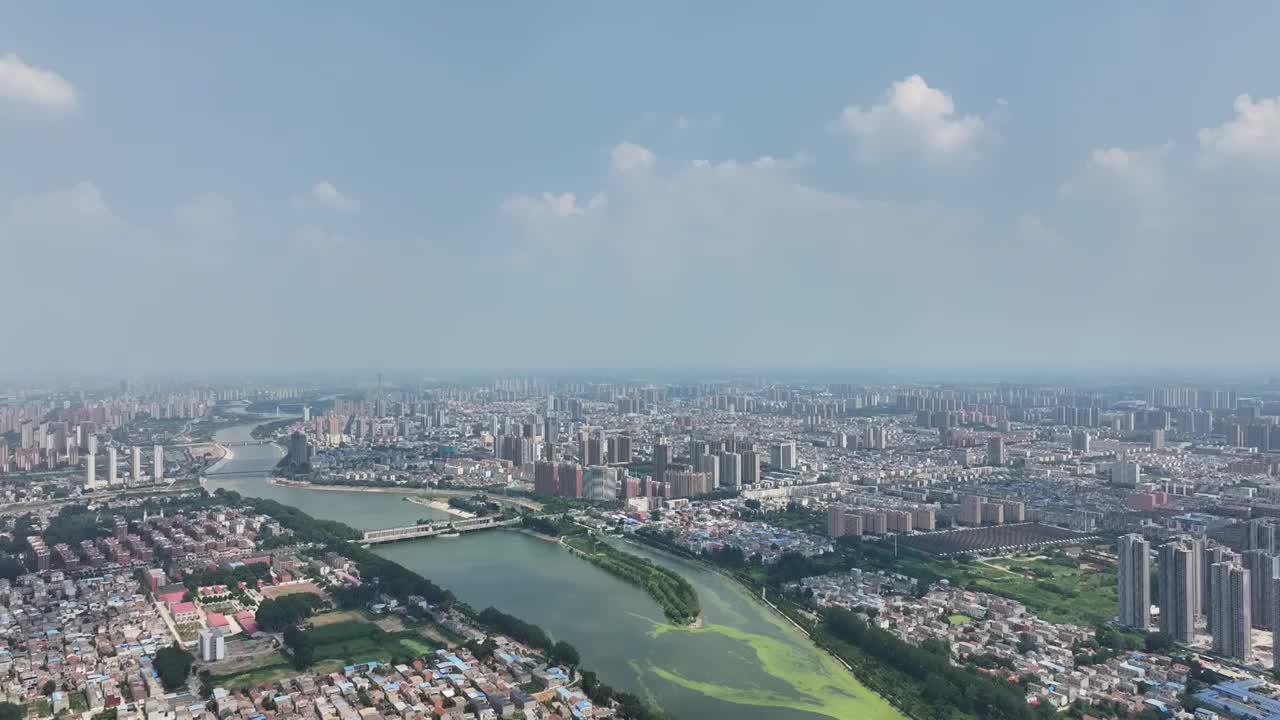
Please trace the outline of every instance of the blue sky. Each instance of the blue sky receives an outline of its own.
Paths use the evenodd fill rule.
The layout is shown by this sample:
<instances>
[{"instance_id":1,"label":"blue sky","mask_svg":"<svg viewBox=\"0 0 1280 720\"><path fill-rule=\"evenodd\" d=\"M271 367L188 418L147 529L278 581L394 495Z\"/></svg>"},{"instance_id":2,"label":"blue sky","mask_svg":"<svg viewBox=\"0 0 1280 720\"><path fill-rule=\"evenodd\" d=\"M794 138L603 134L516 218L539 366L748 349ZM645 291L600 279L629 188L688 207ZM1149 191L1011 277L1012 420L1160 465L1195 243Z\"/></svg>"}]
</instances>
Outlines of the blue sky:
<instances>
[{"instance_id":1,"label":"blue sky","mask_svg":"<svg viewBox=\"0 0 1280 720\"><path fill-rule=\"evenodd\" d=\"M1280 334L1264 332L1276 264L1275 200L1280 192L1280 55L1271 36L1280 7L1267 5L845 3L451 3L93 4L0 2L0 271L9 287L9 335L24 341L0 358L0 371L184 372L222 369L504 367L1262 367L1280 350ZM240 342L206 342L216 328Z\"/></svg>"}]
</instances>

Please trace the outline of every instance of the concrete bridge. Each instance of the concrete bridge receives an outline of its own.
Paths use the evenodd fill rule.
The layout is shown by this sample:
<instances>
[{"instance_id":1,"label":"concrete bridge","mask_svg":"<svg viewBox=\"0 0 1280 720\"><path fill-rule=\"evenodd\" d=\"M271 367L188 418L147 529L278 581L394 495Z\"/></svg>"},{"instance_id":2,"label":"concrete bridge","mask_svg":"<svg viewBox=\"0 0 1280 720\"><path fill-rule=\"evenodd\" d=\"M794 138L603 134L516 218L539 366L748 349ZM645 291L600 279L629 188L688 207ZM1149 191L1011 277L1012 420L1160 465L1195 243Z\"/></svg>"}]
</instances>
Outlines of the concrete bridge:
<instances>
[{"instance_id":1,"label":"concrete bridge","mask_svg":"<svg viewBox=\"0 0 1280 720\"><path fill-rule=\"evenodd\" d=\"M256 446L267 445L272 443L272 440L266 439L261 440L249 440L237 442L233 442L219 443L226 447L233 447Z\"/></svg>"},{"instance_id":2,"label":"concrete bridge","mask_svg":"<svg viewBox=\"0 0 1280 720\"><path fill-rule=\"evenodd\" d=\"M467 532L492 528L513 526L521 524L521 518L498 519L491 516L451 522L444 521L425 524L366 531L363 536L362 543L373 544L432 537L444 534Z\"/></svg>"}]
</instances>

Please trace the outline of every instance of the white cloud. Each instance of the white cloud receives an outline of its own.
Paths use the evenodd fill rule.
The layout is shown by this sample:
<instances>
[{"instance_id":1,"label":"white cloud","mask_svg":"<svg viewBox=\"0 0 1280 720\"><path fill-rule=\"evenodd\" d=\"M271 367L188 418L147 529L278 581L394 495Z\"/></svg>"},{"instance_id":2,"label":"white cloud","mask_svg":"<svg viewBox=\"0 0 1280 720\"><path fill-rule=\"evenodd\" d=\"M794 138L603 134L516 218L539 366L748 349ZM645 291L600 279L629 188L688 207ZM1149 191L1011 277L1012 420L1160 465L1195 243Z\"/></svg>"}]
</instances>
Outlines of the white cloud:
<instances>
[{"instance_id":1,"label":"white cloud","mask_svg":"<svg viewBox=\"0 0 1280 720\"><path fill-rule=\"evenodd\" d=\"M21 226L85 230L109 228L118 224L119 220L106 201L101 191L91 182L83 181L68 189L17 196L13 202L12 211L13 219Z\"/></svg>"},{"instance_id":2,"label":"white cloud","mask_svg":"<svg viewBox=\"0 0 1280 720\"><path fill-rule=\"evenodd\" d=\"M1135 150L1116 147L1093 149L1087 164L1088 171L1118 183L1136 196L1148 199L1156 199L1164 193L1166 186L1166 176L1165 161L1173 146L1171 142L1159 147Z\"/></svg>"},{"instance_id":3,"label":"white cloud","mask_svg":"<svg viewBox=\"0 0 1280 720\"><path fill-rule=\"evenodd\" d=\"M74 110L78 104L78 98L76 90L68 81L55 72L29 65L14 53L0 55L0 100L32 105L51 110L62 111Z\"/></svg>"},{"instance_id":4,"label":"white cloud","mask_svg":"<svg viewBox=\"0 0 1280 720\"><path fill-rule=\"evenodd\" d=\"M1203 161L1213 164L1231 160L1280 162L1280 97L1253 99L1248 93L1237 96L1234 102L1235 117L1216 127L1199 129L1198 135Z\"/></svg>"},{"instance_id":5,"label":"white cloud","mask_svg":"<svg viewBox=\"0 0 1280 720\"><path fill-rule=\"evenodd\" d=\"M539 222L586 216L606 208L608 203L605 193L598 193L592 196L585 205L580 203L574 193L544 193L537 197L520 194L509 197L502 205L503 211L508 215L527 222Z\"/></svg>"},{"instance_id":6,"label":"white cloud","mask_svg":"<svg viewBox=\"0 0 1280 720\"><path fill-rule=\"evenodd\" d=\"M308 224L299 228L295 240L295 247L299 250L311 253L332 253L348 243L348 238L343 234L317 224Z\"/></svg>"},{"instance_id":7,"label":"white cloud","mask_svg":"<svg viewBox=\"0 0 1280 720\"><path fill-rule=\"evenodd\" d=\"M645 147L629 142L622 142L614 147L610 154L611 168L615 173L624 175L645 173L652 169L656 160L655 154Z\"/></svg>"},{"instance_id":8,"label":"white cloud","mask_svg":"<svg viewBox=\"0 0 1280 720\"><path fill-rule=\"evenodd\" d=\"M882 103L871 107L851 106L845 108L836 123L836 129L850 136L867 150L876 151L892 147L912 149L934 160L959 157L972 150L984 132L984 119L973 115L957 115L953 98L941 90L929 86L920 75L913 75L894 83L885 94Z\"/></svg>"},{"instance_id":9,"label":"white cloud","mask_svg":"<svg viewBox=\"0 0 1280 720\"><path fill-rule=\"evenodd\" d=\"M295 203L298 207L307 208L319 208L346 213L354 213L360 210L361 204L358 199L340 192L335 185L328 181L319 181L312 186L306 194L296 199Z\"/></svg>"}]
</instances>

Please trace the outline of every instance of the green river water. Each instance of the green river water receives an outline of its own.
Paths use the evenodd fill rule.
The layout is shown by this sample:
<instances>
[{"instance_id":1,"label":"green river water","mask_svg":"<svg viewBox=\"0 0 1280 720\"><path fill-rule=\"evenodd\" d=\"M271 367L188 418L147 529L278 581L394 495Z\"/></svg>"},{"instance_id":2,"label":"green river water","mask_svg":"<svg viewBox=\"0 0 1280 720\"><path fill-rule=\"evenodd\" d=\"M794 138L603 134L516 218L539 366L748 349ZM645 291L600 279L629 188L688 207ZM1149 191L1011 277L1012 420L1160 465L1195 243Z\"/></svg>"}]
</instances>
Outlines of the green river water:
<instances>
[{"instance_id":1,"label":"green river water","mask_svg":"<svg viewBox=\"0 0 1280 720\"><path fill-rule=\"evenodd\" d=\"M848 720L902 718L901 714L858 683L848 671L731 580L695 564L638 547L628 548L680 573L694 585L704 611L705 625L693 630L664 623L663 614L643 591L573 556L554 543L512 531L484 531L452 539L430 539L376 546L376 551L434 581L477 609L491 605L538 625L579 649L584 665L597 671L604 682L646 697L678 720ZM318 518L336 520L364 530L410 524L422 517L439 518L444 514L390 493L322 491L272 485L266 477L283 453L279 447L268 445L234 447L235 457L218 470L238 474L210 477L206 486L211 491L220 487L249 496L267 497L298 508ZM216 438L224 443L247 439L252 425L224 429Z\"/></svg>"}]
</instances>

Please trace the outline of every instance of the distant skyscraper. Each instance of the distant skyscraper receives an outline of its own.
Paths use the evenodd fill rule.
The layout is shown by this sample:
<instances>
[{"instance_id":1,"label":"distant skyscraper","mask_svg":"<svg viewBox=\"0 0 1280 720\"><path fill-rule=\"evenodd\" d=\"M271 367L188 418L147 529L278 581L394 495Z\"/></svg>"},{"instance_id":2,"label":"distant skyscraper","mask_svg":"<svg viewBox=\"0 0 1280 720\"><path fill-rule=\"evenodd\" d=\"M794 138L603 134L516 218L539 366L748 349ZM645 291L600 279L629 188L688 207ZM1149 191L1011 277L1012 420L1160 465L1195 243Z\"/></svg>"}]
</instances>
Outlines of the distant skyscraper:
<instances>
[{"instance_id":1,"label":"distant skyscraper","mask_svg":"<svg viewBox=\"0 0 1280 720\"><path fill-rule=\"evenodd\" d=\"M131 449L131 478L132 484L136 486L141 483L141 451L140 447L135 445Z\"/></svg>"},{"instance_id":2,"label":"distant skyscraper","mask_svg":"<svg viewBox=\"0 0 1280 720\"><path fill-rule=\"evenodd\" d=\"M976 527L982 523L982 507L984 503L984 498L972 495L966 495L961 497L959 520L960 524Z\"/></svg>"},{"instance_id":3,"label":"distant skyscraper","mask_svg":"<svg viewBox=\"0 0 1280 720\"><path fill-rule=\"evenodd\" d=\"M1250 576L1250 597L1252 626L1261 629L1271 629L1273 620L1271 610L1273 602L1271 595L1274 588L1274 580L1280 573L1280 555L1274 555L1263 549L1246 551L1243 555L1243 564Z\"/></svg>"},{"instance_id":4,"label":"distant skyscraper","mask_svg":"<svg viewBox=\"0 0 1280 720\"><path fill-rule=\"evenodd\" d=\"M1280 579L1276 579L1272 581L1271 605L1268 609L1271 619L1272 626L1273 670L1280 670L1280 651L1274 650L1280 647L1280 616Z\"/></svg>"},{"instance_id":5,"label":"distant skyscraper","mask_svg":"<svg viewBox=\"0 0 1280 720\"><path fill-rule=\"evenodd\" d=\"M163 481L164 473L164 467L163 446L157 444L153 446L153 481L158 483Z\"/></svg>"},{"instance_id":6,"label":"distant skyscraper","mask_svg":"<svg viewBox=\"0 0 1280 720\"><path fill-rule=\"evenodd\" d=\"M759 452L752 450L747 450L741 453L742 463L741 484L746 485L754 485L760 482L762 475L761 470L762 460Z\"/></svg>"},{"instance_id":7,"label":"distant skyscraper","mask_svg":"<svg viewBox=\"0 0 1280 720\"><path fill-rule=\"evenodd\" d=\"M1121 538L1118 550L1120 557L1120 624L1144 630L1151 627L1151 544L1138 534L1130 534Z\"/></svg>"},{"instance_id":8,"label":"distant skyscraper","mask_svg":"<svg viewBox=\"0 0 1280 720\"><path fill-rule=\"evenodd\" d=\"M1195 597L1198 587L1198 579L1196 575L1196 564L1191 547L1179 540L1162 545L1160 549L1159 581L1160 629L1179 643L1190 643L1194 640L1195 617Z\"/></svg>"},{"instance_id":9,"label":"distant skyscraper","mask_svg":"<svg viewBox=\"0 0 1280 720\"><path fill-rule=\"evenodd\" d=\"M1087 431L1081 430L1076 430L1071 432L1071 448L1074 452L1078 452L1082 454L1089 454L1091 449L1091 436Z\"/></svg>"},{"instance_id":10,"label":"distant skyscraper","mask_svg":"<svg viewBox=\"0 0 1280 720\"><path fill-rule=\"evenodd\" d=\"M1211 567L1212 578L1213 648L1216 653L1247 663L1251 658L1250 629L1252 625L1250 601L1250 580L1248 571L1233 562L1221 562Z\"/></svg>"},{"instance_id":11,"label":"distant skyscraper","mask_svg":"<svg viewBox=\"0 0 1280 720\"><path fill-rule=\"evenodd\" d=\"M1003 438L999 436L995 436L988 439L987 446L987 455L988 465L995 466L1004 466L1006 463L1005 447Z\"/></svg>"},{"instance_id":12,"label":"distant skyscraper","mask_svg":"<svg viewBox=\"0 0 1280 720\"><path fill-rule=\"evenodd\" d=\"M1111 483L1119 487L1134 488L1141 482L1141 465L1137 462L1126 457L1122 457L1112 464L1111 477Z\"/></svg>"},{"instance_id":13,"label":"distant skyscraper","mask_svg":"<svg viewBox=\"0 0 1280 720\"><path fill-rule=\"evenodd\" d=\"M654 444L653 451L653 480L656 482L665 482L665 474L672 460L671 449L670 445L665 442L660 442Z\"/></svg>"},{"instance_id":14,"label":"distant skyscraper","mask_svg":"<svg viewBox=\"0 0 1280 720\"><path fill-rule=\"evenodd\" d=\"M722 486L733 488L737 488L742 482L742 459L741 455L735 452L724 452L719 455L720 475L720 482Z\"/></svg>"},{"instance_id":15,"label":"distant skyscraper","mask_svg":"<svg viewBox=\"0 0 1280 720\"><path fill-rule=\"evenodd\" d=\"M702 458L708 454L709 450L708 444L706 441L694 439L689 441L688 445L689 463L694 470L698 470L701 468Z\"/></svg>"},{"instance_id":16,"label":"distant skyscraper","mask_svg":"<svg viewBox=\"0 0 1280 720\"><path fill-rule=\"evenodd\" d=\"M718 455L713 455L707 454L700 457L699 464L695 469L700 472L706 474L709 486L711 490L717 489L720 485L721 479L719 459Z\"/></svg>"},{"instance_id":17,"label":"distant skyscraper","mask_svg":"<svg viewBox=\"0 0 1280 720\"><path fill-rule=\"evenodd\" d=\"M91 490L96 488L96 462L94 454L86 454L85 477L85 490Z\"/></svg>"},{"instance_id":18,"label":"distant skyscraper","mask_svg":"<svg viewBox=\"0 0 1280 720\"><path fill-rule=\"evenodd\" d=\"M1277 549L1277 536L1275 524L1269 519L1255 519L1248 522L1246 526L1245 545L1247 550L1254 550L1259 549L1274 553Z\"/></svg>"},{"instance_id":19,"label":"distant skyscraper","mask_svg":"<svg viewBox=\"0 0 1280 720\"><path fill-rule=\"evenodd\" d=\"M107 455L106 459L107 465L107 486L114 487L118 484L117 473L117 449L113 446L107 448Z\"/></svg>"},{"instance_id":20,"label":"distant skyscraper","mask_svg":"<svg viewBox=\"0 0 1280 720\"><path fill-rule=\"evenodd\" d=\"M775 469L782 470L794 470L797 466L797 459L796 444L793 440L776 444L771 447L770 454L770 463Z\"/></svg>"},{"instance_id":21,"label":"distant skyscraper","mask_svg":"<svg viewBox=\"0 0 1280 720\"><path fill-rule=\"evenodd\" d=\"M1150 446L1152 450L1158 450L1163 448L1165 444L1165 429L1154 429L1152 433Z\"/></svg>"}]
</instances>

